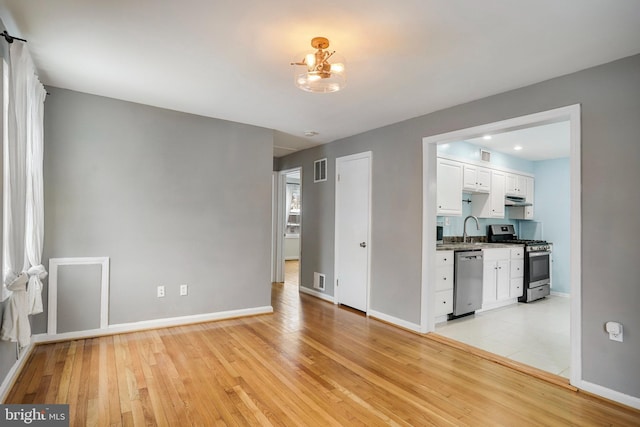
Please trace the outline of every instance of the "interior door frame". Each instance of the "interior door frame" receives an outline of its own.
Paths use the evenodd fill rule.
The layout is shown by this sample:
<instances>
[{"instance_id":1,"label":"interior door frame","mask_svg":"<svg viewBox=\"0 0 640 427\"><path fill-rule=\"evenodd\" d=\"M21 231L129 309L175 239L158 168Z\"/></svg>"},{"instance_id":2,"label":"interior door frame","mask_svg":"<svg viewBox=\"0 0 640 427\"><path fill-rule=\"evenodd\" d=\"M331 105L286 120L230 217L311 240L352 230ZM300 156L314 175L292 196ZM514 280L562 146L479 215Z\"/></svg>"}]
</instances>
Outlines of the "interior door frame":
<instances>
[{"instance_id":1,"label":"interior door frame","mask_svg":"<svg viewBox=\"0 0 640 427\"><path fill-rule=\"evenodd\" d=\"M423 191L422 274L422 292L420 330L424 333L435 331L435 307L436 209L436 169L437 145L469 139L487 134L536 126L566 120L570 121L570 216L571 220L570 231L570 320L571 366L570 383L579 388L582 382L581 323L581 166L581 107L579 103L569 106L450 132L423 138Z\"/></svg>"},{"instance_id":2,"label":"interior door frame","mask_svg":"<svg viewBox=\"0 0 640 427\"><path fill-rule=\"evenodd\" d=\"M275 255L273 258L274 265L272 267L272 282L284 282L285 278L284 270L285 260L284 254L285 226L286 220L285 216L286 190L286 175L293 172L299 172L300 176L300 193L302 196L303 186L303 169L302 166L280 171L274 174L275 187L274 192L274 207L271 214L277 219L273 221L275 228L272 251ZM302 235L304 216L304 210L301 208L300 223L300 234L299 239L300 243L299 260L300 266L302 261ZM301 286L301 268L299 268L298 276L298 286ZM302 197L302 203L304 203L304 197Z\"/></svg>"},{"instance_id":3,"label":"interior door frame","mask_svg":"<svg viewBox=\"0 0 640 427\"><path fill-rule=\"evenodd\" d=\"M339 305L339 288L338 284L339 272L339 261L340 253L338 245L339 239L339 228L338 223L340 188L338 184L340 168L341 164L345 162L365 158L369 159L368 172L369 177L368 196L368 208L367 247L367 261L366 308L365 312L368 316L370 311L371 267L371 261L372 243L371 239L372 219L372 152L368 151L336 158L335 171L335 189L334 234L334 303Z\"/></svg>"}]
</instances>

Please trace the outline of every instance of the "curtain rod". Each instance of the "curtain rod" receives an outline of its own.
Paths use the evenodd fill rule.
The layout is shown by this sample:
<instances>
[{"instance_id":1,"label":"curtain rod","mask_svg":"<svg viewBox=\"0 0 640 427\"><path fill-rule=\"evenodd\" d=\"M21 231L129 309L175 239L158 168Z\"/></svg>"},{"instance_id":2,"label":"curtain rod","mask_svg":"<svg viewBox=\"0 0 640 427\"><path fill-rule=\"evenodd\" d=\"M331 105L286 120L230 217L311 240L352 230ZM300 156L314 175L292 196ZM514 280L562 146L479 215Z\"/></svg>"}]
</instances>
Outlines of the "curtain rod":
<instances>
[{"instance_id":1,"label":"curtain rod","mask_svg":"<svg viewBox=\"0 0 640 427\"><path fill-rule=\"evenodd\" d=\"M13 36L11 36L5 29L1 34L0 32L0 36L4 37L6 41L10 44L17 40L24 42L27 42L27 40ZM51 94L48 92L46 92L47 97L49 95Z\"/></svg>"},{"instance_id":2,"label":"curtain rod","mask_svg":"<svg viewBox=\"0 0 640 427\"><path fill-rule=\"evenodd\" d=\"M17 40L25 42L27 42L27 40L9 35L7 31L6 30L1 33L0 32L0 36L3 36L8 43L10 44Z\"/></svg>"}]
</instances>

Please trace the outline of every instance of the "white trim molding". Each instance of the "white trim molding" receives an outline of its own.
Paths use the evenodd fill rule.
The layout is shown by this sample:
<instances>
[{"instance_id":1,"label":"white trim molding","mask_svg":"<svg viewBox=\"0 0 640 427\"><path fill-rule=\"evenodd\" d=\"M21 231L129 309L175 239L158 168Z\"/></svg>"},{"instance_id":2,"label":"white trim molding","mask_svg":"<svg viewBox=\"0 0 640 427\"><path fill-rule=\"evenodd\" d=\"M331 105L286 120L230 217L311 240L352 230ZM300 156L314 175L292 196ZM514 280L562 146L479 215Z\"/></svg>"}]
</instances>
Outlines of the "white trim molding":
<instances>
[{"instance_id":1,"label":"white trim molding","mask_svg":"<svg viewBox=\"0 0 640 427\"><path fill-rule=\"evenodd\" d=\"M242 317L273 313L273 306L265 306L252 308L233 310L211 313L192 315L142 321L110 325L106 328L70 332L58 334L42 334L33 336L33 341L37 343L43 343L67 340L81 339L93 337L119 334L154 329L187 325L192 324L223 320Z\"/></svg>"},{"instance_id":2,"label":"white trim molding","mask_svg":"<svg viewBox=\"0 0 640 427\"><path fill-rule=\"evenodd\" d=\"M49 278L48 301L48 316L47 335L57 335L57 277L58 267L64 265L101 265L101 286L100 309L100 329L106 329L108 325L109 297L109 257L84 257L80 258L51 258L49 261Z\"/></svg>"},{"instance_id":3,"label":"white trim molding","mask_svg":"<svg viewBox=\"0 0 640 427\"><path fill-rule=\"evenodd\" d=\"M605 398L640 410L640 398L632 396L586 381L581 381L577 386L578 388L587 392L592 393Z\"/></svg>"},{"instance_id":4,"label":"white trim molding","mask_svg":"<svg viewBox=\"0 0 640 427\"><path fill-rule=\"evenodd\" d=\"M421 325L410 322L373 310L369 310L367 314L369 317L406 329L414 332L421 333Z\"/></svg>"},{"instance_id":5,"label":"white trim molding","mask_svg":"<svg viewBox=\"0 0 640 427\"><path fill-rule=\"evenodd\" d=\"M18 358L6 375L0 387L0 403L4 403L7 395L13 386L26 362L31 354L35 346L34 343L34 336L32 336L32 340L30 344L21 351Z\"/></svg>"},{"instance_id":6,"label":"white trim molding","mask_svg":"<svg viewBox=\"0 0 640 427\"><path fill-rule=\"evenodd\" d=\"M309 287L300 286L299 288L299 292L304 293L317 298L333 303L335 303L335 300L333 296L320 292L307 288Z\"/></svg>"}]
</instances>

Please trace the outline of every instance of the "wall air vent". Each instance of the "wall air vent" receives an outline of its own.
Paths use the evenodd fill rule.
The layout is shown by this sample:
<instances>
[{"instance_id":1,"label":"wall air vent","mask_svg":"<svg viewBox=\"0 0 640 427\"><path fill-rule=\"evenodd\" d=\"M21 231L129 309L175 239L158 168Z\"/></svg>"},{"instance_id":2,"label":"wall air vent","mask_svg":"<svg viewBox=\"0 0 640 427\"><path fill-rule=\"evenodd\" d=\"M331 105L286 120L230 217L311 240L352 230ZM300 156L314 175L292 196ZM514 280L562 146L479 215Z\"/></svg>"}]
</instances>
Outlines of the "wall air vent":
<instances>
[{"instance_id":1,"label":"wall air vent","mask_svg":"<svg viewBox=\"0 0 640 427\"><path fill-rule=\"evenodd\" d=\"M313 287L316 289L323 290L324 292L325 288L325 282L326 278L325 274L314 272L314 280Z\"/></svg>"},{"instance_id":2,"label":"wall air vent","mask_svg":"<svg viewBox=\"0 0 640 427\"><path fill-rule=\"evenodd\" d=\"M327 179L327 159L325 158L315 161L314 162L314 183L319 182L326 181Z\"/></svg>"},{"instance_id":3,"label":"wall air vent","mask_svg":"<svg viewBox=\"0 0 640 427\"><path fill-rule=\"evenodd\" d=\"M481 160L486 162L490 162L491 154L490 152L486 150L480 149L480 158Z\"/></svg>"}]
</instances>

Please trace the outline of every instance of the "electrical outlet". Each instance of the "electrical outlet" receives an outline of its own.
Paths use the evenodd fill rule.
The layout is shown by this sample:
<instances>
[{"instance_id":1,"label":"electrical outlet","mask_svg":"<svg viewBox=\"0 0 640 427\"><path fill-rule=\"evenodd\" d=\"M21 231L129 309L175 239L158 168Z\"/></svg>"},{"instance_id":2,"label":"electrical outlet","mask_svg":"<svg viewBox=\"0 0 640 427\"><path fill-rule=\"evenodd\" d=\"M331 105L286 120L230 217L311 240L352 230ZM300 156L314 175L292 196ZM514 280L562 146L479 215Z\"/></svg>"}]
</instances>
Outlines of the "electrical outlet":
<instances>
[{"instance_id":1,"label":"electrical outlet","mask_svg":"<svg viewBox=\"0 0 640 427\"><path fill-rule=\"evenodd\" d=\"M188 285L186 284L182 284L184 285L180 285L180 296L186 296L188 293Z\"/></svg>"},{"instance_id":2,"label":"electrical outlet","mask_svg":"<svg viewBox=\"0 0 640 427\"><path fill-rule=\"evenodd\" d=\"M157 296L158 298L166 296L165 295L165 286L162 285L157 287Z\"/></svg>"}]
</instances>

